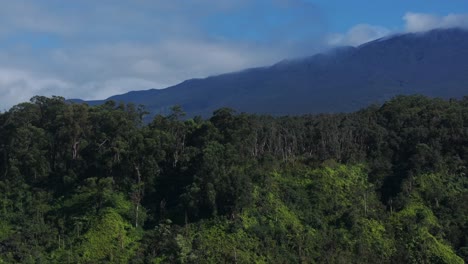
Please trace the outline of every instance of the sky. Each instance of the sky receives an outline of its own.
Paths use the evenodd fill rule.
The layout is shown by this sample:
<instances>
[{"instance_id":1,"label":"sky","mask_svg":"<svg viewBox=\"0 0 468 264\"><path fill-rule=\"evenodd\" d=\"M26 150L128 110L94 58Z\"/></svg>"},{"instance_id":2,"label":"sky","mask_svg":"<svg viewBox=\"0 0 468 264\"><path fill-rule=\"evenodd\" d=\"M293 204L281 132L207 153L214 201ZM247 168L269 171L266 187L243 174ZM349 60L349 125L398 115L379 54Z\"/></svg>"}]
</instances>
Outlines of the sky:
<instances>
[{"instance_id":1,"label":"sky","mask_svg":"<svg viewBox=\"0 0 468 264\"><path fill-rule=\"evenodd\" d=\"M227 0L86 0L74 1L52 0L0 0L0 111L5 111L15 104L29 100L34 95L57 95L67 98L100 99L134 90L161 89L191 78L199 78L254 67L270 65L283 59L309 56L322 51L345 45L357 46L371 40L398 33L427 31L436 28L462 27L468 29L468 0L462 0Z\"/></svg>"}]
</instances>

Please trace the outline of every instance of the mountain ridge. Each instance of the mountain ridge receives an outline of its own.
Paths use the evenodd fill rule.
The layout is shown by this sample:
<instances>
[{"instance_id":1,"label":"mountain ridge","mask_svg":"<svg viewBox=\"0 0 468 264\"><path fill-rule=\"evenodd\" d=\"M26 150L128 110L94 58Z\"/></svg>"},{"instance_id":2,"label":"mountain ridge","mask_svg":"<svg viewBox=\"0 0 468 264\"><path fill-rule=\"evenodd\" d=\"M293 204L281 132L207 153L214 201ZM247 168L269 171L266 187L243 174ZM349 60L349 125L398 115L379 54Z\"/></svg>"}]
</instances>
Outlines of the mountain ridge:
<instances>
[{"instance_id":1,"label":"mountain ridge","mask_svg":"<svg viewBox=\"0 0 468 264\"><path fill-rule=\"evenodd\" d=\"M208 116L215 110L222 107L230 107L242 112L277 115L289 115L328 112L350 112L373 103L380 103L398 94L413 94L417 93L433 97L447 98L465 96L468 90L468 30L458 29L440 29L422 33L414 33L398 34L369 42L356 47L341 47L325 52L302 58L283 60L270 66L245 69L240 71L202 78L190 79L164 89L154 89L130 92L112 96L104 100L82 101L91 104L99 104L111 100L145 105L151 114L166 114L172 105L181 105L189 116Z\"/></svg>"}]
</instances>

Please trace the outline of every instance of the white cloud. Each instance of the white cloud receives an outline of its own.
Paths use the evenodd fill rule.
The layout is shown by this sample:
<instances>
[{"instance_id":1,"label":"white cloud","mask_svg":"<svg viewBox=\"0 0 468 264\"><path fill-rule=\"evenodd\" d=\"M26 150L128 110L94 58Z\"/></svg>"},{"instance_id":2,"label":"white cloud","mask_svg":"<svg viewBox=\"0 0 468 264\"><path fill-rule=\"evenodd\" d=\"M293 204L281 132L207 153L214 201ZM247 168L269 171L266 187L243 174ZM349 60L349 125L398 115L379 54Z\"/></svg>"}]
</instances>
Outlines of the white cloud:
<instances>
[{"instance_id":1,"label":"white cloud","mask_svg":"<svg viewBox=\"0 0 468 264\"><path fill-rule=\"evenodd\" d=\"M408 32L420 32L438 28L451 28L453 27L468 28L468 14L449 14L445 16L440 16L432 14L417 13L407 12L403 18L405 22L405 30Z\"/></svg>"},{"instance_id":2,"label":"white cloud","mask_svg":"<svg viewBox=\"0 0 468 264\"><path fill-rule=\"evenodd\" d=\"M330 34L327 39L327 43L332 46L344 46L342 45L358 46L362 44L385 36L389 34L390 30L384 27L365 24L358 24L347 31L346 33L342 34L338 33L334 34Z\"/></svg>"},{"instance_id":3,"label":"white cloud","mask_svg":"<svg viewBox=\"0 0 468 264\"><path fill-rule=\"evenodd\" d=\"M39 76L33 73L21 70L8 68L0 68L0 94L2 94L0 101L1 110L5 110L19 102L27 101L34 95L40 94L48 96L65 93L67 89L71 88L70 84L58 79L43 76Z\"/></svg>"}]
</instances>

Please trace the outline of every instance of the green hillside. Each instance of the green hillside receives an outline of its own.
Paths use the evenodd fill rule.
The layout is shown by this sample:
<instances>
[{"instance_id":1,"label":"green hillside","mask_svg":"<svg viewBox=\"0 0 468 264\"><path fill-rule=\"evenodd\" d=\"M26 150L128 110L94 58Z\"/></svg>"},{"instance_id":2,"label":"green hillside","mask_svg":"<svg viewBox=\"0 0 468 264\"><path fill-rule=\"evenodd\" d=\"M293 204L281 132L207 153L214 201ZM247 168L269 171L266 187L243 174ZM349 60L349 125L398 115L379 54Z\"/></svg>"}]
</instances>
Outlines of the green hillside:
<instances>
[{"instance_id":1,"label":"green hillside","mask_svg":"<svg viewBox=\"0 0 468 264\"><path fill-rule=\"evenodd\" d=\"M23 103L0 115L0 263L465 263L468 258L468 98L457 100L430 99L422 96L399 96L380 106L373 106L348 114L277 117L241 114L226 108L218 109L208 121L198 117L186 120L181 107L173 107L170 116L157 116L147 125L142 122L146 112L140 107L109 102L99 106L67 103L63 98L34 97L30 103Z\"/></svg>"}]
</instances>

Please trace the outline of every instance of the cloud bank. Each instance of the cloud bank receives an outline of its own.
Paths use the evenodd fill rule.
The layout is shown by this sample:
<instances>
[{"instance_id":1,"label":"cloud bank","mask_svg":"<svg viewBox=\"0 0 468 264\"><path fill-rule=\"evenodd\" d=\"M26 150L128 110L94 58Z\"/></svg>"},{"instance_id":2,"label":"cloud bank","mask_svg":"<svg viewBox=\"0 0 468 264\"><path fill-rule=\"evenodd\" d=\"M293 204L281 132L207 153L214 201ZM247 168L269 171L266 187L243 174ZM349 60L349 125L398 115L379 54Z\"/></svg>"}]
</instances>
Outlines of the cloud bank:
<instances>
[{"instance_id":1,"label":"cloud bank","mask_svg":"<svg viewBox=\"0 0 468 264\"><path fill-rule=\"evenodd\" d=\"M468 14L449 14L445 16L440 16L432 14L417 13L407 12L403 18L405 22L405 30L408 32L421 32L439 28L451 28L456 27L468 29Z\"/></svg>"},{"instance_id":2,"label":"cloud bank","mask_svg":"<svg viewBox=\"0 0 468 264\"><path fill-rule=\"evenodd\" d=\"M0 98L0 110L6 109L35 95L59 95L67 98L100 99L128 91L155 88L164 88L190 78L201 77L258 66L268 65L284 58L308 55L322 49L319 39L323 35L320 15L314 5L305 0L265 0L249 1L211 0L189 1L180 0L164 1L86 0L69 2L65 5L57 0L17 0L2 2L0 13Z\"/></svg>"},{"instance_id":3,"label":"cloud bank","mask_svg":"<svg viewBox=\"0 0 468 264\"><path fill-rule=\"evenodd\" d=\"M346 32L329 34L327 20L316 5L307 0L201 0L197 1L175 0L170 1L156 0L105 0L101 1L87 0L63 2L58 0L25 0L3 1L0 11L0 105L0 112L35 95L59 95L67 98L100 99L133 90L168 87L187 79L203 77L247 68L272 64L283 59L305 56L339 45L349 45L356 46L400 31L415 32L456 26L468 28L468 14L451 14L444 16L419 13L407 13L403 18L404 23L401 29L391 29L381 26L362 23L353 26Z\"/></svg>"}]
</instances>

